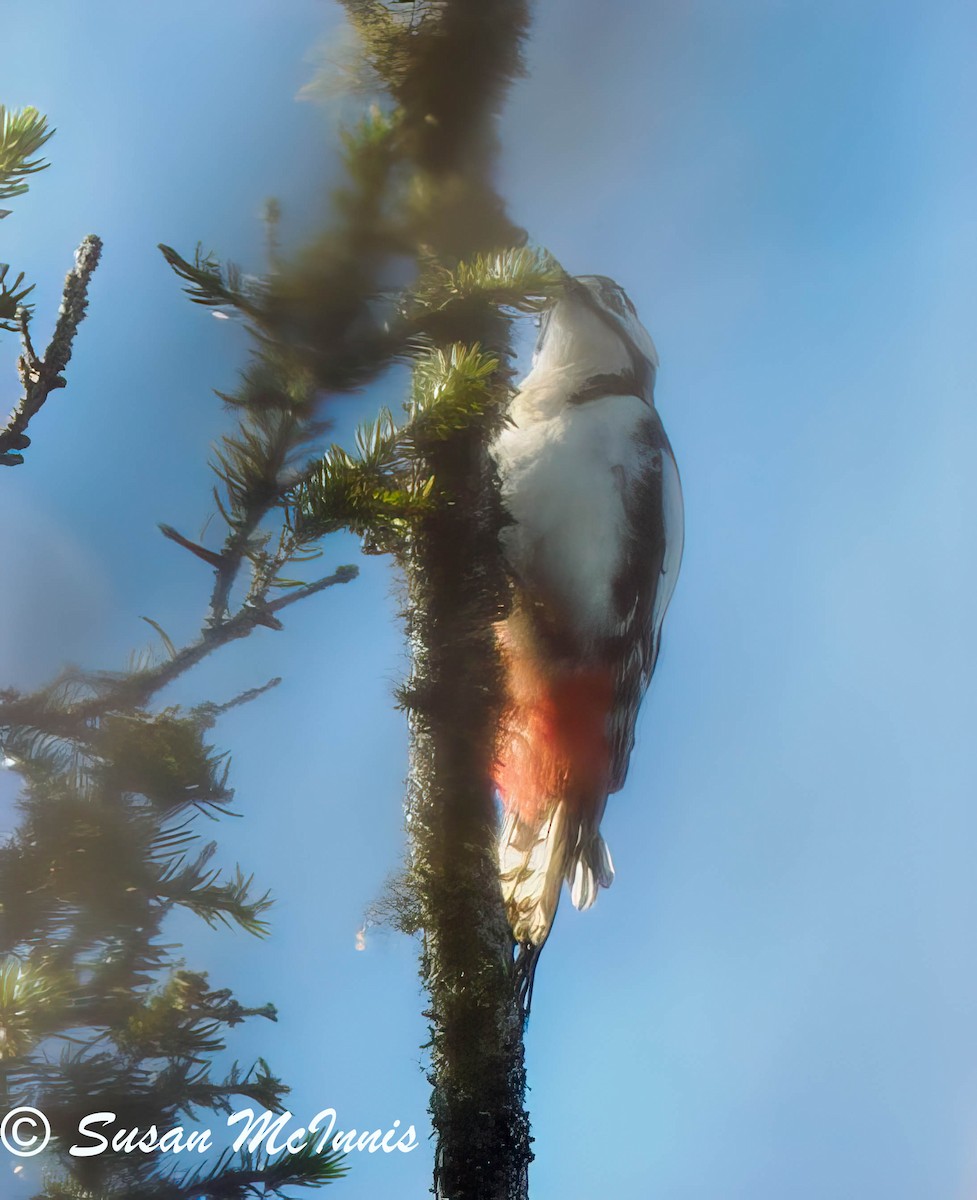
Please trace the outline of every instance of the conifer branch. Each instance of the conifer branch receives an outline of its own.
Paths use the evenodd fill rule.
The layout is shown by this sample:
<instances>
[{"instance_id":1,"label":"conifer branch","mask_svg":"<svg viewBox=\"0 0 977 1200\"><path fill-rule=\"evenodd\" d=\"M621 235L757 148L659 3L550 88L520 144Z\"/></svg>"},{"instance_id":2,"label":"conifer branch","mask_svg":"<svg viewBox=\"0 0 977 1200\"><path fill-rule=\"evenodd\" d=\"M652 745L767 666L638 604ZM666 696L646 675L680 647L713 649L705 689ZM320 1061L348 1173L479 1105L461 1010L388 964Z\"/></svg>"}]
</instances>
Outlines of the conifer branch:
<instances>
[{"instance_id":1,"label":"conifer branch","mask_svg":"<svg viewBox=\"0 0 977 1200\"><path fill-rule=\"evenodd\" d=\"M335 225L289 262L273 237L270 274L258 279L198 248L192 259L160 247L195 304L240 315L253 339L253 360L226 401L238 423L215 451L216 500L225 528L219 546L206 546L165 525L164 535L215 573L206 619L197 639L128 674L73 674L35 695L0 694L0 730L23 769L29 794L47 803L43 822L35 810L0 863L0 915L13 895L24 897L5 944L15 948L38 936L57 946L58 963L86 980L78 999L80 1014L103 1021L130 1062L90 1045L60 1066L59 1095L101 1099L124 1087L155 1113L189 1106L194 1096L220 1104L240 1081L192 1073L223 1043L222 1030L250 1013L187 979L163 994L152 983L169 961L158 939L166 911L179 904L212 922L234 921L260 933L267 897L252 898L243 872L226 879L210 866L210 847L194 853L193 815L229 804L226 761L202 741L220 706L152 713L146 709L158 692L220 646L264 627L279 628L283 609L356 574L348 567L308 584L285 577L329 531L352 528L375 549L394 552L407 575L411 678L402 690L412 739L408 807L411 847L407 884L413 921L423 936L422 975L430 995L432 1112L436 1136L435 1189L444 1200L525 1200L530 1149L520 1008L513 984L512 943L498 881L491 768L502 693L493 624L505 611L508 590L497 537L503 518L488 447L511 397L510 317L541 308L563 285L562 271L546 254L530 249L491 186L495 111L515 74L529 15L524 0L421 0L409 6L345 0L366 65L386 94L344 138L345 185L334 195ZM343 1165L307 1151L272 1163L227 1155L202 1174L144 1178L125 1193L140 1200L241 1199L330 1182ZM385 411L361 426L355 449L321 448L319 413L332 395L354 391L404 361L413 367L412 390L402 420ZM181 1055L185 1065L161 1076L139 1057L156 1049ZM280 1100L280 1085L268 1073L253 1080L254 1093ZM402 287L404 257L417 267L412 286ZM120 1178L104 1177L106 1200L117 1197ZM125 928L116 936L104 930L109 911Z\"/></svg>"},{"instance_id":2,"label":"conifer branch","mask_svg":"<svg viewBox=\"0 0 977 1200\"><path fill-rule=\"evenodd\" d=\"M257 338L257 353L237 395L223 398L239 415L237 430L222 440L214 464L223 488L216 500L228 527L223 549L213 551L165 525L163 534L216 572L209 617L197 639L178 649L157 621L147 617L169 653L167 662L144 661L126 673L70 671L32 695L0 691L0 747L4 763L22 776L21 823L0 851L0 1057L0 1090L6 1100L27 1095L49 1113L57 1145L63 1146L80 1114L101 1108L125 1113L126 1121L166 1129L196 1105L226 1109L238 1094L277 1109L287 1089L263 1064L243 1077L235 1066L224 1080L210 1078L206 1063L225 1046L224 1031L251 1017L275 1018L273 1006L243 1007L226 990L211 990L204 975L174 969L173 948L161 940L166 915L179 905L211 924L235 924L251 934L265 934L269 895L253 892L252 877L236 867L228 876L212 865L214 843L195 850L194 818L229 812L228 760L204 742L204 733L222 713L261 694L276 682L248 690L225 704L147 711L156 694L219 647L250 634L258 625L280 629L283 609L357 575L353 566L306 584L281 578L284 566L313 556L285 521L288 490L303 478L302 455L321 430L312 408L319 386L281 313L269 307L267 284L199 250L190 263L168 249L165 254L197 303L240 311ZM195 1175L165 1176L154 1159L129 1160L110 1154L95 1164L61 1160L69 1177L45 1185L48 1196L151 1200L212 1196L216 1200L286 1195L291 1187L319 1187L345 1173L339 1154L314 1155L307 1150L272 1161L228 1154ZM0 464L21 463L28 423L63 379L102 244L89 237L67 282L56 328L43 358L33 346L23 278L0 269L0 318L6 305L21 335L24 397L0 436ZM357 270L372 220L351 195L347 223L360 227L360 242L350 246L340 232L343 271ZM347 147L361 166L382 161L384 136L376 121ZM383 368L369 350L335 377L343 387ZM28 156L4 160L19 168L10 186L22 193L23 177L43 165ZM365 307L374 291L370 270L363 272L358 303ZM231 600L244 567L252 572L242 600ZM382 191L376 169L362 173L362 183ZM67 1048L56 1063L45 1055L60 1040ZM272 589L289 584L288 594L272 597ZM40 144L21 138L21 150Z\"/></svg>"}]
</instances>

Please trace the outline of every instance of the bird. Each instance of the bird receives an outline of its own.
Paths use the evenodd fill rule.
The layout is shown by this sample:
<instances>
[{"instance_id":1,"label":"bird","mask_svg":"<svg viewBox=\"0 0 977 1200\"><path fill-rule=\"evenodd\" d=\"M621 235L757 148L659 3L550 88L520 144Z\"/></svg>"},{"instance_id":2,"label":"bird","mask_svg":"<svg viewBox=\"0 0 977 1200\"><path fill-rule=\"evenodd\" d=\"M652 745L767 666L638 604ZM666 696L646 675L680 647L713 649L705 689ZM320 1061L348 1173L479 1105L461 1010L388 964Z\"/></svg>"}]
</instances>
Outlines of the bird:
<instances>
[{"instance_id":1,"label":"bird","mask_svg":"<svg viewBox=\"0 0 977 1200\"><path fill-rule=\"evenodd\" d=\"M542 315L531 368L509 404L506 423L489 446L506 515L499 541L512 592L508 615L494 626L503 672L503 704L492 776L501 806L498 852L501 889L517 952L517 978L527 1017L537 959L552 926L565 880L576 909L588 909L615 877L612 857L599 829L609 795L623 788L635 740L635 722L658 659L663 622L678 576L684 541L684 509L679 471L653 399L659 356L627 293L608 276L568 276L558 298Z\"/></svg>"}]
</instances>

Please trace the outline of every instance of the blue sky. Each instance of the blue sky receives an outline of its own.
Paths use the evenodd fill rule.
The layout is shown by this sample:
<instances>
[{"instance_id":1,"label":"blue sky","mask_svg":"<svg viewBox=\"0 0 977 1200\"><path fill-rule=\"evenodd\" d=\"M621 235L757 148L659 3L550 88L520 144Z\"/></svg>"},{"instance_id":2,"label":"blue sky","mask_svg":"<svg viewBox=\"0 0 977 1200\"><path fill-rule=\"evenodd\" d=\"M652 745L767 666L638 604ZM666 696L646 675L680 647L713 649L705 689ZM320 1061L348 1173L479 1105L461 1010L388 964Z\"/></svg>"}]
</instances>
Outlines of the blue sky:
<instances>
[{"instance_id":1,"label":"blue sky","mask_svg":"<svg viewBox=\"0 0 977 1200\"><path fill-rule=\"evenodd\" d=\"M977 914L974 707L975 297L974 11L968 4L739 0L645 5L540 2L524 79L503 114L500 183L515 216L572 271L610 274L628 290L662 355L657 401L683 473L687 550L625 792L611 801L604 824L619 876L589 914L562 911L540 967L528 1044L537 1200L604 1194L631 1200L971 1200L977 1191ZM311 47L341 23L337 9L309 0L120 5L49 2L5 11L2 102L43 108L58 128L48 170L2 226L2 254L37 279L38 327L53 311L73 247L90 230L107 244L65 391L36 422L27 465L3 476L4 568L0 578L0 661L4 683L40 682L66 661L108 667L148 640L143 613L182 639L195 630L207 590L206 569L153 532L161 519L194 535L209 514L206 450L225 422L210 389L230 386L244 349L239 330L187 305L154 247L161 240L189 250L198 239L252 268L260 266L260 202L277 193L297 231L311 226L332 168L336 112L295 103ZM384 561L361 559L362 579L295 610L285 631L229 648L182 685L177 699L221 698L281 673L282 688L222 723L244 819L224 829L226 861L239 857L280 898L268 943L186 927L189 960L246 997L279 1004L280 1025L244 1033L234 1052L265 1055L293 1085L296 1114L331 1105L358 1127L427 1121L419 1046L425 1036L412 944L379 932L356 954L354 932L399 854L406 735L390 694L405 668L393 577ZM397 1161L364 1158L335 1192L355 1200L424 1195L430 1162L422 1149ZM5 338L0 403L14 397L13 343ZM337 538L324 562L355 561L356 543Z\"/></svg>"}]
</instances>

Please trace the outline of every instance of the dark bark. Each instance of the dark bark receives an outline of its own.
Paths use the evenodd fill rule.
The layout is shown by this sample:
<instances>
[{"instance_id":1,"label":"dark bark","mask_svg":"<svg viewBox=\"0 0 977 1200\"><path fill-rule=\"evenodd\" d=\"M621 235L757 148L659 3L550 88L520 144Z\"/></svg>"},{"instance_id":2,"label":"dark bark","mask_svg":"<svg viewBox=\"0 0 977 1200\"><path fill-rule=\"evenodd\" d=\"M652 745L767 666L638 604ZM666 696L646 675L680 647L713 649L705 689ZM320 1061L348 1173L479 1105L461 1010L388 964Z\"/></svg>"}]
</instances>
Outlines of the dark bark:
<instances>
[{"instance_id":1,"label":"dark bark","mask_svg":"<svg viewBox=\"0 0 977 1200\"><path fill-rule=\"evenodd\" d=\"M430 995L432 1116L437 1138L434 1191L445 1200L516 1200L527 1195L527 1170L531 1158L528 1116L524 1108L525 1076L521 1013L513 986L512 939L501 898L496 852L496 816L490 773L500 700L498 661L491 626L501 607L492 485L483 446L473 436L453 445L434 463L450 501L428 520L413 543L409 569L410 603L409 624L413 655L411 698L412 747L408 820L412 843L412 872L424 929L423 977Z\"/></svg>"},{"instance_id":2,"label":"dark bark","mask_svg":"<svg viewBox=\"0 0 977 1200\"><path fill-rule=\"evenodd\" d=\"M499 552L500 504L486 444L496 423L491 418L426 451L426 464L437 481L435 511L414 529L406 559L408 582L408 630L413 657L411 682L406 691L412 737L408 805L412 881L423 931L422 975L430 995L432 1116L437 1140L434 1189L440 1200L524 1200L528 1193L528 1165L532 1157L525 1094L523 1019L513 983L513 943L502 901L497 864L497 811L490 778L501 699L500 668L492 625L505 611L506 583ZM407 112L406 133L414 162L430 178L435 199L421 236L444 264L525 241L525 233L511 224L492 185L495 112L517 67L529 14L521 0L454 1L438 6L408 45L405 68L392 90ZM509 383L508 322L493 309L483 308L450 336L500 355L500 397Z\"/></svg>"}]
</instances>

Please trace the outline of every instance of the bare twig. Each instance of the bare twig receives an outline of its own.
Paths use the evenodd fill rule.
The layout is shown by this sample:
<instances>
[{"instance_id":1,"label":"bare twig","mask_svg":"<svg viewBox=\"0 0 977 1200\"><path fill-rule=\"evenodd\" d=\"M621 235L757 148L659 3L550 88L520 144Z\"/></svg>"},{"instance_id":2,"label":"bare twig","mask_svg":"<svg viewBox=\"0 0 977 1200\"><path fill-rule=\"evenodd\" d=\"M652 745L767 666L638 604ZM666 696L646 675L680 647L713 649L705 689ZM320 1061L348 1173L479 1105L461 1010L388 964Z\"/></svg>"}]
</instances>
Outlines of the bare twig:
<instances>
[{"instance_id":1,"label":"bare twig","mask_svg":"<svg viewBox=\"0 0 977 1200\"><path fill-rule=\"evenodd\" d=\"M235 708L248 704L281 684L282 677L274 677L262 685L248 689L227 701L219 704L211 702L206 702L195 707L195 713L204 718L209 722Z\"/></svg>"},{"instance_id":2,"label":"bare twig","mask_svg":"<svg viewBox=\"0 0 977 1200\"><path fill-rule=\"evenodd\" d=\"M341 566L331 575L291 591L288 595L270 603L244 606L220 626L210 627L194 642L182 648L169 660L133 674L119 677L106 674L92 677L83 675L79 679L98 685L98 693L51 713L42 722L38 721L39 707L36 698L16 696L0 704L0 728L26 725L40 727L53 734L77 736L85 725L114 711L143 706L157 693L223 645L248 636L260 625L282 628L274 614L299 601L337 584L347 583L358 575L356 566Z\"/></svg>"},{"instance_id":3,"label":"bare twig","mask_svg":"<svg viewBox=\"0 0 977 1200\"><path fill-rule=\"evenodd\" d=\"M66 276L58 322L43 358L36 353L29 332L29 312L21 307L18 314L23 352L18 361L18 371L24 394L0 431L0 466L16 466L24 462L21 452L31 443L26 431L30 422L54 391L67 385L62 373L71 357L74 336L87 311L89 283L100 258L103 243L96 235L89 235L82 242L75 254L75 266Z\"/></svg>"}]
</instances>

